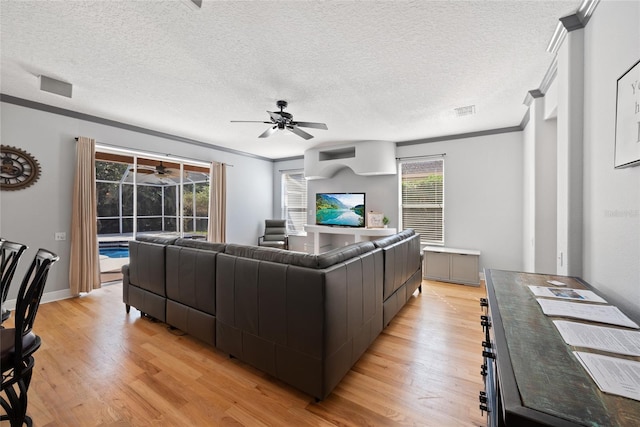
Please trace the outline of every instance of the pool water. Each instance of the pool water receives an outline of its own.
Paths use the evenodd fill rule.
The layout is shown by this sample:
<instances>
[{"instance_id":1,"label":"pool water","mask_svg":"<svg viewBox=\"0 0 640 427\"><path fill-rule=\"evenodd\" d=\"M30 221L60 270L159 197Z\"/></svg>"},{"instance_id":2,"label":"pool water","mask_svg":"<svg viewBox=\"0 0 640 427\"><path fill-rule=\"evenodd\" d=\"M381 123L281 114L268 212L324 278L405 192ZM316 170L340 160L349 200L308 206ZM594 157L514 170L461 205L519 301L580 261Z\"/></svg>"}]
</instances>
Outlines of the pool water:
<instances>
[{"instance_id":1,"label":"pool water","mask_svg":"<svg viewBox=\"0 0 640 427\"><path fill-rule=\"evenodd\" d=\"M128 247L109 247L105 248L100 248L99 251L100 255L104 255L110 258L125 258L129 257L129 252Z\"/></svg>"}]
</instances>

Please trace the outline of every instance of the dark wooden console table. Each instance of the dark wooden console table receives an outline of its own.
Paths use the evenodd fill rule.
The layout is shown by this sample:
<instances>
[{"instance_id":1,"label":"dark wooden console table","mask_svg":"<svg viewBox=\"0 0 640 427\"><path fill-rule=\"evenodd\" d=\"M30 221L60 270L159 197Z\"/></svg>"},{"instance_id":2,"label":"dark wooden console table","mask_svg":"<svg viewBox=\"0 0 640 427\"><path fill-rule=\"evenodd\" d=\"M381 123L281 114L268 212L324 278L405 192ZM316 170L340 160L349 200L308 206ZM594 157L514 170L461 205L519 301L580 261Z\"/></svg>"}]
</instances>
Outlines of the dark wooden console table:
<instances>
[{"instance_id":1,"label":"dark wooden console table","mask_svg":"<svg viewBox=\"0 0 640 427\"><path fill-rule=\"evenodd\" d=\"M485 391L480 392L480 408L488 411L488 426L524 427L529 426L640 426L640 401L601 392L589 375L572 353L577 348L566 344L552 322L555 318L544 315L528 285L550 286L546 280L556 280L566 283L568 288L590 289L597 293L590 285L578 278L494 270L485 270L488 299L480 301L486 311L481 320L485 335L483 346L484 363L481 368L485 381ZM626 312L627 316L639 324L638 317Z\"/></svg>"}]
</instances>

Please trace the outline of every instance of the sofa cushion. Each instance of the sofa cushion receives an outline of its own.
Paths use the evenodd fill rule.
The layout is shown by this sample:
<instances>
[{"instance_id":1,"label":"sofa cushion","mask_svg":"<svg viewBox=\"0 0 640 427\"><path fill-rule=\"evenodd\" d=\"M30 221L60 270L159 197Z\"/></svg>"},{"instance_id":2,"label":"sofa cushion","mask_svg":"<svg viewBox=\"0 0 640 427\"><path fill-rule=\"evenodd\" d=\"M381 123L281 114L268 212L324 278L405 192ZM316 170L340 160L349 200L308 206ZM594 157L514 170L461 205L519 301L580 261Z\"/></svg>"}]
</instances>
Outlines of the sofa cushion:
<instances>
[{"instance_id":1,"label":"sofa cushion","mask_svg":"<svg viewBox=\"0 0 640 427\"><path fill-rule=\"evenodd\" d=\"M317 268L317 261L314 255L301 252L291 251L268 247L236 244L227 244L225 251L226 254L242 257L285 264L297 265L309 267L313 268Z\"/></svg>"},{"instance_id":2,"label":"sofa cushion","mask_svg":"<svg viewBox=\"0 0 640 427\"><path fill-rule=\"evenodd\" d=\"M174 245L166 247L166 294L168 299L211 315L215 315L215 291L216 269L216 258L219 252L202 250Z\"/></svg>"},{"instance_id":3,"label":"sofa cushion","mask_svg":"<svg viewBox=\"0 0 640 427\"><path fill-rule=\"evenodd\" d=\"M139 234L136 236L136 240L142 242L152 243L165 245L169 245L174 244L177 239L177 236L169 236L149 235Z\"/></svg>"},{"instance_id":4,"label":"sofa cushion","mask_svg":"<svg viewBox=\"0 0 640 427\"><path fill-rule=\"evenodd\" d=\"M317 268L325 268L374 250L376 246L371 242L367 241L365 242L361 242L342 247L317 255L318 260L317 263Z\"/></svg>"},{"instance_id":5,"label":"sofa cushion","mask_svg":"<svg viewBox=\"0 0 640 427\"><path fill-rule=\"evenodd\" d=\"M372 251L376 248L372 242L359 242L318 255L314 255L301 252L283 250L274 248L232 244L227 244L224 253L241 257L311 268L321 269L326 268L362 254Z\"/></svg>"},{"instance_id":6,"label":"sofa cushion","mask_svg":"<svg viewBox=\"0 0 640 427\"><path fill-rule=\"evenodd\" d=\"M408 238L414 235L415 231L412 229L408 229L396 234L376 240L373 242L376 247L380 248L384 248L400 241Z\"/></svg>"},{"instance_id":7,"label":"sofa cushion","mask_svg":"<svg viewBox=\"0 0 640 427\"><path fill-rule=\"evenodd\" d=\"M179 238L173 243L177 246L213 251L218 252L224 252L226 245L225 243L218 243L210 242L202 240L197 240L185 238Z\"/></svg>"}]
</instances>

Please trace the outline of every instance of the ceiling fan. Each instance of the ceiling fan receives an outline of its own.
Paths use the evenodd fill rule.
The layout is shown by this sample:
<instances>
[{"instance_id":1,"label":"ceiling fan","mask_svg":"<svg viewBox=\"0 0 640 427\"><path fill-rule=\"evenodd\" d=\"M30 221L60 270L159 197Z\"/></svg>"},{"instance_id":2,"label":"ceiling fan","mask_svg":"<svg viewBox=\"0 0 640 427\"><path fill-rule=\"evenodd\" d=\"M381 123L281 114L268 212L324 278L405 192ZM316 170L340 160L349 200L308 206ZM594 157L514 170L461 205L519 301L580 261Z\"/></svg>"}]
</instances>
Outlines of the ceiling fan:
<instances>
[{"instance_id":1,"label":"ceiling fan","mask_svg":"<svg viewBox=\"0 0 640 427\"><path fill-rule=\"evenodd\" d=\"M302 127L328 130L327 125L323 123L303 122L294 121L291 113L283 111L288 105L287 101L279 100L277 103L277 107L281 110L275 112L267 111L270 117L270 121L245 121L233 120L230 122L259 123L263 123L273 125L260 135L259 138L265 138L270 136L278 130L287 130L309 141L314 136L298 128Z\"/></svg>"},{"instance_id":2,"label":"ceiling fan","mask_svg":"<svg viewBox=\"0 0 640 427\"><path fill-rule=\"evenodd\" d=\"M130 171L134 171L138 173L148 174L152 174L160 178L171 178L179 176L179 171L173 170L175 169L170 169L163 165L161 160L160 164L153 167L146 167L140 164L137 169L131 168L130 167Z\"/></svg>"}]
</instances>

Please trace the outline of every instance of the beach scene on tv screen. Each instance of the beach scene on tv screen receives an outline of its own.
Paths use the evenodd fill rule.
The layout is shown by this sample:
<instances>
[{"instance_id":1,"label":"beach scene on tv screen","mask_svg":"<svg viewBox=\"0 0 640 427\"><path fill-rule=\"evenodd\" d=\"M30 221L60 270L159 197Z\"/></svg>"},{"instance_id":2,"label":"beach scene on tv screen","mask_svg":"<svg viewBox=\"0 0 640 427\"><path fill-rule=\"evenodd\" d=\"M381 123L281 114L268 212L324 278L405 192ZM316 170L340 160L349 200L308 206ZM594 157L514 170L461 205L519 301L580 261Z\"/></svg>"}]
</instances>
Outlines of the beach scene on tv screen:
<instances>
[{"instance_id":1,"label":"beach scene on tv screen","mask_svg":"<svg viewBox=\"0 0 640 427\"><path fill-rule=\"evenodd\" d=\"M364 226L364 216L365 210L363 193L351 194L336 194L318 193L316 196L316 224L323 225L349 226L356 227L360 227Z\"/></svg>"}]
</instances>

